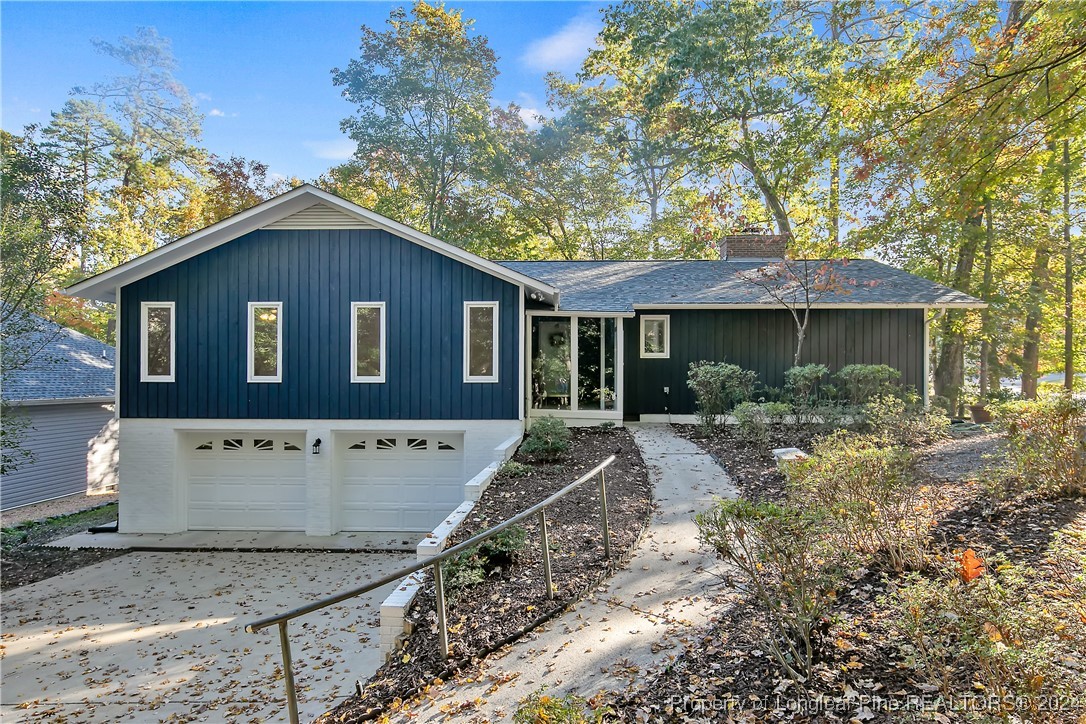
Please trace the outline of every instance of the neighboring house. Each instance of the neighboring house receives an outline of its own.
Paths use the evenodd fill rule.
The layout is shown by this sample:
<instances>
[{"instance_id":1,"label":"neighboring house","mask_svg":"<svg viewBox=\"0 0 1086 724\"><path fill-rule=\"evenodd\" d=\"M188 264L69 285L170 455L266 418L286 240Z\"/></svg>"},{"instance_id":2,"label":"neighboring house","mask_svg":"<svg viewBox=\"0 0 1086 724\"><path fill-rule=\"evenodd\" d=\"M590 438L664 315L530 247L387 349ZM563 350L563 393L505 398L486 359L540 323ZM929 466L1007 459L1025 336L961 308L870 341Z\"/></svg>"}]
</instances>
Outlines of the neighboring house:
<instances>
[{"instance_id":1,"label":"neighboring house","mask_svg":"<svg viewBox=\"0 0 1086 724\"><path fill-rule=\"evenodd\" d=\"M555 414L576 423L632 420L694 412L685 377L690 361L724 358L759 371L768 384L779 384L796 336L788 312L758 295L734 273L746 262L491 262L307 184L70 288L69 294L118 303L121 532L176 532L189 529L298 530L321 536L343 531L428 531L463 500L463 483L510 450L533 415ZM836 367L851 362L885 362L903 369L906 382L926 388L926 337L931 310L980 304L970 297L869 260L852 262L848 275L881 283L825 300L814 313L806 356Z\"/></svg>"},{"instance_id":2,"label":"neighboring house","mask_svg":"<svg viewBox=\"0 0 1086 724\"><path fill-rule=\"evenodd\" d=\"M16 470L0 478L0 506L5 510L74 494L107 490L115 484L113 449L110 430L114 416L113 409L115 387L114 348L73 330L42 320L42 331L36 333L40 349L25 368L6 373L0 395L11 407L11 415L22 416L27 424L20 446L31 454Z\"/></svg>"}]
</instances>

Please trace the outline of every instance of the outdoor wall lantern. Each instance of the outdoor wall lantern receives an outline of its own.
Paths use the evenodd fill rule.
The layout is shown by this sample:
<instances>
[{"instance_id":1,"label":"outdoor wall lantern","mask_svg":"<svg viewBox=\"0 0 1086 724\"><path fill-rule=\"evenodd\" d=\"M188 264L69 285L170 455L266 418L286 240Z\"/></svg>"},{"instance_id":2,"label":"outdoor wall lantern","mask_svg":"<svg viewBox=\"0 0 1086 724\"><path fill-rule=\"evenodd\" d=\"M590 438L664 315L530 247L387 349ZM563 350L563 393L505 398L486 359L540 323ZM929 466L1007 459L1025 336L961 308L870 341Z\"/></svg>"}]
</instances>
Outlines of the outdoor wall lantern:
<instances>
[{"instance_id":1,"label":"outdoor wall lantern","mask_svg":"<svg viewBox=\"0 0 1086 724\"><path fill-rule=\"evenodd\" d=\"M316 438L312 446L312 454L316 455L320 455L320 447L322 442L320 438Z\"/></svg>"}]
</instances>

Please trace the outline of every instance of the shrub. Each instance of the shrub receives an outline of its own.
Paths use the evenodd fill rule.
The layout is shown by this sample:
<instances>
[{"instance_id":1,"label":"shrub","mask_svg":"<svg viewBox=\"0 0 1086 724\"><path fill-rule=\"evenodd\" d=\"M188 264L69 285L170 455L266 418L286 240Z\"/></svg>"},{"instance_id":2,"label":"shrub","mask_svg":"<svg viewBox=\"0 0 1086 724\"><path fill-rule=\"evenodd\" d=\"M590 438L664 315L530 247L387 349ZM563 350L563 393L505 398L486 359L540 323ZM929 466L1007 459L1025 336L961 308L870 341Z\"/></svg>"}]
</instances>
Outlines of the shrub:
<instances>
[{"instance_id":1,"label":"shrub","mask_svg":"<svg viewBox=\"0 0 1086 724\"><path fill-rule=\"evenodd\" d=\"M789 393L794 405L808 407L812 407L819 398L820 386L824 377L828 376L830 370L823 364L808 364L806 365L792 367L785 372L785 386Z\"/></svg>"},{"instance_id":2,"label":"shrub","mask_svg":"<svg viewBox=\"0 0 1086 724\"><path fill-rule=\"evenodd\" d=\"M913 393L904 397L884 394L875 396L863 406L862 416L865 429L888 444L906 447L911 447L930 443L947 437L949 433L950 419L941 410L925 409L917 394Z\"/></svg>"},{"instance_id":3,"label":"shrub","mask_svg":"<svg viewBox=\"0 0 1086 724\"><path fill-rule=\"evenodd\" d=\"M1044 496L1074 495L1086 493L1086 400L1077 399L1067 394L1060 394L1035 402L1008 403L999 409L999 422L1006 431L1008 443L1006 453L1008 472L1019 480L1026 489Z\"/></svg>"},{"instance_id":4,"label":"shrub","mask_svg":"<svg viewBox=\"0 0 1086 724\"><path fill-rule=\"evenodd\" d=\"M561 419L548 415L535 420L532 424L527 437L521 447L523 453L539 461L552 462L558 460L569 450L571 445L569 429Z\"/></svg>"},{"instance_id":5,"label":"shrub","mask_svg":"<svg viewBox=\"0 0 1086 724\"><path fill-rule=\"evenodd\" d=\"M901 372L886 365L851 364L838 371L836 375L842 386L847 399L853 404L861 405L867 402L876 395L890 393L896 390L896 385L901 376Z\"/></svg>"},{"instance_id":6,"label":"shrub","mask_svg":"<svg viewBox=\"0 0 1086 724\"><path fill-rule=\"evenodd\" d=\"M740 439L753 444L763 451L768 448L771 427L782 424L790 411L790 407L784 403L776 402L757 403L751 402L744 402L736 406L731 414L736 418L737 428L737 435Z\"/></svg>"},{"instance_id":7,"label":"shrub","mask_svg":"<svg viewBox=\"0 0 1086 724\"><path fill-rule=\"evenodd\" d=\"M714 432L718 429L724 415L736 405L750 399L757 377L755 372L743 369L734 364L700 361L690 365L688 376L688 386L694 393L697 404L697 413L701 430L706 434Z\"/></svg>"},{"instance_id":8,"label":"shrub","mask_svg":"<svg viewBox=\"0 0 1086 724\"><path fill-rule=\"evenodd\" d=\"M1086 686L1086 675L1078 664L1086 640L1086 622L1077 608L1086 597L1086 581L1080 573L1075 577L1044 575L1024 566L1013 566L996 557L967 574L959 561L947 561L932 578L913 573L888 598L899 615L892 618L906 642L902 648L906 662L948 696L974 688L974 682L985 689L984 701L994 697L1002 704L1010 703L1014 709L1000 708L985 713L993 715L1017 715L1019 721L1044 721L1043 703L1056 695L1080 693ZM1068 711L1046 713L1049 720L1067 721Z\"/></svg>"},{"instance_id":9,"label":"shrub","mask_svg":"<svg viewBox=\"0 0 1086 724\"><path fill-rule=\"evenodd\" d=\"M443 563L442 568L445 592L450 602L455 602L461 592L484 581L486 577L512 565L525 544L527 534L524 528L519 526L512 526L468 550L462 552Z\"/></svg>"},{"instance_id":10,"label":"shrub","mask_svg":"<svg viewBox=\"0 0 1086 724\"><path fill-rule=\"evenodd\" d=\"M752 597L768 628L767 647L787 676L798 682L810 677L819 643L827 628L827 615L846 570L844 552L825 535L825 518L817 513L769 503L754 503L744 500L717 501L715 506L695 516L700 539L714 548L724 560L734 565L739 575L738 587Z\"/></svg>"},{"instance_id":11,"label":"shrub","mask_svg":"<svg viewBox=\"0 0 1086 724\"><path fill-rule=\"evenodd\" d=\"M504 478L518 478L527 476L531 472L532 468L528 465L515 460L510 459L502 463L498 470L497 477Z\"/></svg>"},{"instance_id":12,"label":"shrub","mask_svg":"<svg viewBox=\"0 0 1086 724\"><path fill-rule=\"evenodd\" d=\"M920 489L912 483L913 455L907 449L887 446L879 437L838 432L817 442L809 458L793 461L786 470L790 495L794 501L826 510L834 523L832 535L851 550L870 555L882 552L886 554L895 571L924 564L923 550L932 522L931 508L925 504Z\"/></svg>"},{"instance_id":13,"label":"shrub","mask_svg":"<svg viewBox=\"0 0 1086 724\"><path fill-rule=\"evenodd\" d=\"M598 724L604 721L607 716L613 714L612 708L605 706L596 708L588 701L572 693L559 697L544 694L544 689L540 688L520 702L519 706L513 717L514 724Z\"/></svg>"}]
</instances>

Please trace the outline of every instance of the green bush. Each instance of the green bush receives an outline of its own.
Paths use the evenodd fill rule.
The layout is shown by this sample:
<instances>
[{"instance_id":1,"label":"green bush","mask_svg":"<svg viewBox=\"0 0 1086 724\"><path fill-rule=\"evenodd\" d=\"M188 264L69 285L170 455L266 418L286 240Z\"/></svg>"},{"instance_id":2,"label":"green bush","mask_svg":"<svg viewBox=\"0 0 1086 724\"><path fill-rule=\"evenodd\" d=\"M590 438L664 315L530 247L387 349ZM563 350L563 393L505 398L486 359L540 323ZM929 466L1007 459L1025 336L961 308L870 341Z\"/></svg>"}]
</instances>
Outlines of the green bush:
<instances>
[{"instance_id":1,"label":"green bush","mask_svg":"<svg viewBox=\"0 0 1086 724\"><path fill-rule=\"evenodd\" d=\"M615 712L608 706L593 707L592 703L572 693L561 696L546 695L542 687L520 702L518 708L513 717L514 724L599 724Z\"/></svg>"},{"instance_id":2,"label":"green bush","mask_svg":"<svg viewBox=\"0 0 1086 724\"><path fill-rule=\"evenodd\" d=\"M785 373L785 387L790 395L794 405L802 407L812 407L820 398L820 387L823 379L829 375L829 370L827 366L820 364L809 364L790 368Z\"/></svg>"},{"instance_id":3,"label":"green bush","mask_svg":"<svg viewBox=\"0 0 1086 724\"><path fill-rule=\"evenodd\" d=\"M527 437L520 449L525 454L537 460L547 462L553 462L560 459L570 449L571 443L569 430L563 420L548 415L535 420L532 424Z\"/></svg>"},{"instance_id":4,"label":"green bush","mask_svg":"<svg viewBox=\"0 0 1086 724\"><path fill-rule=\"evenodd\" d=\"M445 592L450 602L455 602L462 591L483 582L486 577L515 563L520 552L525 545L527 534L522 526L512 526L468 550L462 552L443 563L442 568Z\"/></svg>"},{"instance_id":5,"label":"green bush","mask_svg":"<svg viewBox=\"0 0 1086 724\"><path fill-rule=\"evenodd\" d=\"M498 470L497 477L506 479L513 478L518 478L527 476L532 470L531 466L512 459L502 463Z\"/></svg>"},{"instance_id":6,"label":"green bush","mask_svg":"<svg viewBox=\"0 0 1086 724\"><path fill-rule=\"evenodd\" d=\"M897 384L901 376L900 371L886 365L851 364L841 369L835 374L839 381L849 402L855 405L863 405L877 395L891 393L897 390Z\"/></svg>"},{"instance_id":7,"label":"green bush","mask_svg":"<svg viewBox=\"0 0 1086 724\"><path fill-rule=\"evenodd\" d=\"M1008 443L1006 451L1007 472L1020 482L1025 491L1047 496L1086 494L1086 400L1077 399L1067 394L1060 394L1037 401L1009 403L998 408L998 422L1006 430Z\"/></svg>"},{"instance_id":8,"label":"green bush","mask_svg":"<svg viewBox=\"0 0 1086 724\"><path fill-rule=\"evenodd\" d=\"M969 581L956 561L948 561L930 577L911 573L887 598L898 614L890 619L904 643L900 644L905 662L948 697L983 686L984 696L1013 703L1013 709L986 712L993 717L1010 717L1015 721L1076 721L1076 711L1044 711L1042 704L1058 695L1077 695L1086 689L1086 673L1079 664L1086 645L1086 625L1079 607L1086 598L1086 579L1083 575L1056 577L994 557ZM1083 714L1081 702L1077 714Z\"/></svg>"},{"instance_id":9,"label":"green bush","mask_svg":"<svg viewBox=\"0 0 1086 724\"><path fill-rule=\"evenodd\" d=\"M826 519L816 511L799 509L768 503L754 503L744 500L723 500L695 517L700 539L715 549L722 558L734 566L738 576L737 587L752 597L769 632L766 645L786 675L796 681L806 681L811 676L815 653L825 632L830 608L847 569L847 554L826 535Z\"/></svg>"},{"instance_id":10,"label":"green bush","mask_svg":"<svg viewBox=\"0 0 1086 724\"><path fill-rule=\"evenodd\" d=\"M755 445L763 451L768 449L771 427L781 425L792 409L789 405L778 402L755 403L751 402L742 402L733 409L732 414L736 421L738 438Z\"/></svg>"},{"instance_id":11,"label":"green bush","mask_svg":"<svg viewBox=\"0 0 1086 724\"><path fill-rule=\"evenodd\" d=\"M864 429L872 434L885 440L887 444L908 447L927 444L946 438L949 434L950 420L943 411L935 409L926 409L916 393L903 396L885 394L877 395L864 405L861 413Z\"/></svg>"},{"instance_id":12,"label":"green bush","mask_svg":"<svg viewBox=\"0 0 1086 724\"><path fill-rule=\"evenodd\" d=\"M895 570L918 567L924 564L924 548L932 522L931 508L925 505L919 488L912 481L914 454L903 448L887 446L882 438L839 431L818 441L807 459L792 461L786 469L790 499L799 504L825 510L834 522L832 535L844 546L859 553L870 555L884 552Z\"/></svg>"},{"instance_id":13,"label":"green bush","mask_svg":"<svg viewBox=\"0 0 1086 724\"><path fill-rule=\"evenodd\" d=\"M718 430L726 414L738 404L750 399L757 379L756 373L728 363L701 361L690 364L687 385L694 393L697 404L697 414L702 432L708 434Z\"/></svg>"}]
</instances>

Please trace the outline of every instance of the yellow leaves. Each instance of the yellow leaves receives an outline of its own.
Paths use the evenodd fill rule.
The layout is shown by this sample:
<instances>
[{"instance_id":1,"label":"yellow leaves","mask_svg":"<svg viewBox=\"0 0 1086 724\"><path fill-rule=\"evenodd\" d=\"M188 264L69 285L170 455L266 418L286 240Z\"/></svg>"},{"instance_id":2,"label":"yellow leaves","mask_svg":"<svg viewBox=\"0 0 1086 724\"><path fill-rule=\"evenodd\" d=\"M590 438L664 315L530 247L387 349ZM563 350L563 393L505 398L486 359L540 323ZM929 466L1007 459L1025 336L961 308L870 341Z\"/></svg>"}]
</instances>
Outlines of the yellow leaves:
<instances>
[{"instance_id":1,"label":"yellow leaves","mask_svg":"<svg viewBox=\"0 0 1086 724\"><path fill-rule=\"evenodd\" d=\"M1003 636L999 629L995 625L990 622L984 622L983 627L989 639L993 642L999 642L1003 640Z\"/></svg>"},{"instance_id":2,"label":"yellow leaves","mask_svg":"<svg viewBox=\"0 0 1086 724\"><path fill-rule=\"evenodd\" d=\"M406 664L410 661L412 657L409 653L405 653L401 659L402 663Z\"/></svg>"}]
</instances>

